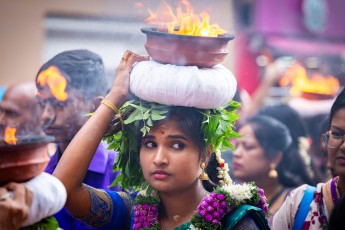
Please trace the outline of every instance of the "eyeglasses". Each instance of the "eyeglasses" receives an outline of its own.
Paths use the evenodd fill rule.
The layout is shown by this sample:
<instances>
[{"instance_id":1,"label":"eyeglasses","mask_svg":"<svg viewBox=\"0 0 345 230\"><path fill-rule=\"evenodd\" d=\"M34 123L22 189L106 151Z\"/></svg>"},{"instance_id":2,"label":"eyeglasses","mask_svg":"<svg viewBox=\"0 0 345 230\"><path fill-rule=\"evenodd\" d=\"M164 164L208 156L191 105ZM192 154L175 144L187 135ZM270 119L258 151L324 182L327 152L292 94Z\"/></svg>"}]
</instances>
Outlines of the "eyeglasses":
<instances>
[{"instance_id":1,"label":"eyeglasses","mask_svg":"<svg viewBox=\"0 0 345 230\"><path fill-rule=\"evenodd\" d=\"M345 140L345 138L344 140L345 135L342 135L342 133L338 131L334 131L330 130L323 134L324 141L327 146L331 148L337 148L341 145L342 145Z\"/></svg>"}]
</instances>

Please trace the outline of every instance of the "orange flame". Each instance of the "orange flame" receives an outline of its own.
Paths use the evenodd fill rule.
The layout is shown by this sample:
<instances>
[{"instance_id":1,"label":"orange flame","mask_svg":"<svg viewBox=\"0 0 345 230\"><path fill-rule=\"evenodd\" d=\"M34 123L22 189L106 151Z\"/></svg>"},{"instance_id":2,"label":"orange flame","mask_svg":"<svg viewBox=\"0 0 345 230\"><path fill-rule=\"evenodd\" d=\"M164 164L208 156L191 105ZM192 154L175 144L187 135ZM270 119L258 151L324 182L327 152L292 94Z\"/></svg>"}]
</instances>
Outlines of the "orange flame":
<instances>
[{"instance_id":1,"label":"orange flame","mask_svg":"<svg viewBox=\"0 0 345 230\"><path fill-rule=\"evenodd\" d=\"M177 5L176 10L176 17L170 5L166 1L162 0L156 12L151 11L153 10L148 9L150 16L145 20L147 23L156 25L158 31L167 32L171 34L177 34L195 36L199 36L216 37L221 34L224 34L226 31L221 28L216 24L210 25L210 21L209 16L207 12L202 12L198 15L194 14L193 9L190 3L186 0L182 0L180 4Z\"/></svg>"},{"instance_id":2,"label":"orange flame","mask_svg":"<svg viewBox=\"0 0 345 230\"><path fill-rule=\"evenodd\" d=\"M310 93L314 93L328 95L334 95L338 92L340 85L339 80L332 76L324 76L318 73L316 73L308 77L306 69L300 64L296 63L286 70L285 75L281 78L279 82L280 86L286 86L289 84L291 84L290 94L293 96L300 96L302 92Z\"/></svg>"},{"instance_id":3,"label":"orange flame","mask_svg":"<svg viewBox=\"0 0 345 230\"><path fill-rule=\"evenodd\" d=\"M52 94L57 100L62 101L66 101L68 97L68 95L65 91L65 90L67 86L67 81L63 75L60 72L58 68L54 66L50 66L50 67L40 73L37 78L37 81L40 86L45 87L47 84Z\"/></svg>"},{"instance_id":4,"label":"orange flame","mask_svg":"<svg viewBox=\"0 0 345 230\"><path fill-rule=\"evenodd\" d=\"M16 136L15 138L16 128L12 128L8 127L5 130L4 136L4 140L7 144L11 144L16 145L17 141L17 140Z\"/></svg>"}]
</instances>

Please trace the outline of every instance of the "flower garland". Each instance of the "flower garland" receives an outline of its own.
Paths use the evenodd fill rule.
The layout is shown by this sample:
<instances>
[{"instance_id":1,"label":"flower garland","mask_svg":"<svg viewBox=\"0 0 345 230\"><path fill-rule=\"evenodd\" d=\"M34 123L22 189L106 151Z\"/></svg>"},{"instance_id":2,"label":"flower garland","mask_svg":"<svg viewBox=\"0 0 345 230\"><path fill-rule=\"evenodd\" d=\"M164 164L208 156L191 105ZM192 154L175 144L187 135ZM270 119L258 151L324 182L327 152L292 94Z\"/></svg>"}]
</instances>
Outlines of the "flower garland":
<instances>
[{"instance_id":1,"label":"flower garland","mask_svg":"<svg viewBox=\"0 0 345 230\"><path fill-rule=\"evenodd\" d=\"M218 171L218 175L216 176L220 179L219 182L220 186L222 186L227 185L232 183L232 181L230 177L228 171L229 173L229 168L227 163L225 163L224 159L222 159L220 150L218 149L217 149L214 154L216 155L216 159L219 165L220 166L216 168Z\"/></svg>"},{"instance_id":2,"label":"flower garland","mask_svg":"<svg viewBox=\"0 0 345 230\"><path fill-rule=\"evenodd\" d=\"M196 211L192 218L190 223L184 224L177 229L201 229L206 230L221 229L222 225L221 220L230 212L243 204L249 204L261 208L266 215L268 215L268 203L267 205L263 189L258 188L254 183L248 183L238 184L232 183L224 186L218 187L212 192L208 196L204 197L198 206ZM155 230L160 229L158 217L158 213L160 202L157 193L150 195L145 195L145 192L141 191L137 196L134 208L134 220L133 229L136 230L142 229L143 230Z\"/></svg>"}]
</instances>

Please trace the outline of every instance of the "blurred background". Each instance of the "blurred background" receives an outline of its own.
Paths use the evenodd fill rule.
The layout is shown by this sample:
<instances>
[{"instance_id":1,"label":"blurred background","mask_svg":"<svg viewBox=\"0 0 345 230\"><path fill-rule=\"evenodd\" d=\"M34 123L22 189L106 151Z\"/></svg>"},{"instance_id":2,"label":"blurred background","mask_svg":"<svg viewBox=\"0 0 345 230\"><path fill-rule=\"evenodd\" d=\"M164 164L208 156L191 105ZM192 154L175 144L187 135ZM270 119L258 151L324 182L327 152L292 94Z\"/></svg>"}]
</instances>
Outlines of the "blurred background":
<instances>
[{"instance_id":1,"label":"blurred background","mask_svg":"<svg viewBox=\"0 0 345 230\"><path fill-rule=\"evenodd\" d=\"M16 82L34 80L37 71L42 64L56 54L64 50L80 48L87 48L101 55L104 60L110 80L113 76L114 70L124 51L129 49L142 54L146 54L144 46L147 37L139 30L145 26L149 26L143 20L149 16L145 7L136 7L139 1L101 0L96 1L92 0L54 0L47 1L41 0L24 1L16 0L0 0L0 20L1 36L0 51L2 58L0 65L2 72L0 80L0 86L4 87ZM208 10L212 16L212 21L218 23L227 31L234 31L233 22L232 5L230 1L210 1L199 0L191 2L196 10ZM155 0L142 1L146 6L155 8L159 1ZM230 67L233 62L231 53L225 63Z\"/></svg>"},{"instance_id":2,"label":"blurred background","mask_svg":"<svg viewBox=\"0 0 345 230\"><path fill-rule=\"evenodd\" d=\"M227 67L234 72L239 84L240 88L252 95L263 80L263 69L268 65L278 60L283 65L289 65L293 61L298 60L305 69L307 77L317 73L322 76L333 76L339 84L338 90L345 84L345 20L342 12L345 7L345 1L339 0L232 0L190 0L192 5L196 12L206 10L210 13L211 23L216 23L228 32L236 36L235 40L229 42L229 54L223 63ZM80 48L86 48L100 54L104 60L109 81L111 81L114 73L114 69L124 51L129 49L142 54L146 53L144 46L147 37L139 29L146 26L144 20L148 15L145 7L138 7L138 1L100 0L96 1L88 0L76 0L72 1L64 0L54 1L32 0L28 1L12 0L0 0L0 21L1 35L0 52L2 56L0 86L3 91L8 84L34 80L38 68L46 61L56 54L64 50ZM315 109L315 101L324 103L327 112L329 102L338 91L332 87L327 87L336 92L324 92L327 88L321 89L321 93L310 94L311 89L303 94L311 103L306 104L299 101L294 103L303 110L308 109L304 114L310 115L310 109ZM287 77L284 81L278 82L272 86L268 92L268 101L281 100L291 96L291 86L294 82ZM144 5L153 9L161 1L157 0L141 1ZM326 83L316 84L318 92Z\"/></svg>"}]
</instances>

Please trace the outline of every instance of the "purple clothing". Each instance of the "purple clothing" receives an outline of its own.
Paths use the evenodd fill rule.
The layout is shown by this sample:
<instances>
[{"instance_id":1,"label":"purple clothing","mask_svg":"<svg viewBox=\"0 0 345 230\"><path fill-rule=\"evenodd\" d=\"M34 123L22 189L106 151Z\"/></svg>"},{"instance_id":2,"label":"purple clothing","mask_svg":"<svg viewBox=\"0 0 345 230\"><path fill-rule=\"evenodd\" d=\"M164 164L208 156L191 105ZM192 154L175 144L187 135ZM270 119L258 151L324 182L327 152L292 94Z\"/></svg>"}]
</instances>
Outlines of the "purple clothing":
<instances>
[{"instance_id":1,"label":"purple clothing","mask_svg":"<svg viewBox=\"0 0 345 230\"><path fill-rule=\"evenodd\" d=\"M113 172L112 168L116 154L114 151L107 150L107 147L105 143L100 143L89 167L83 182L88 185L97 188L116 191L121 190L117 187L108 187L113 181L118 173ZM57 219L60 228L67 230L72 229L93 229L83 224L69 214L65 208L58 213L53 216ZM58 148L55 154L51 158L46 168L45 172L52 174L56 167L61 157L62 153Z\"/></svg>"}]
</instances>

